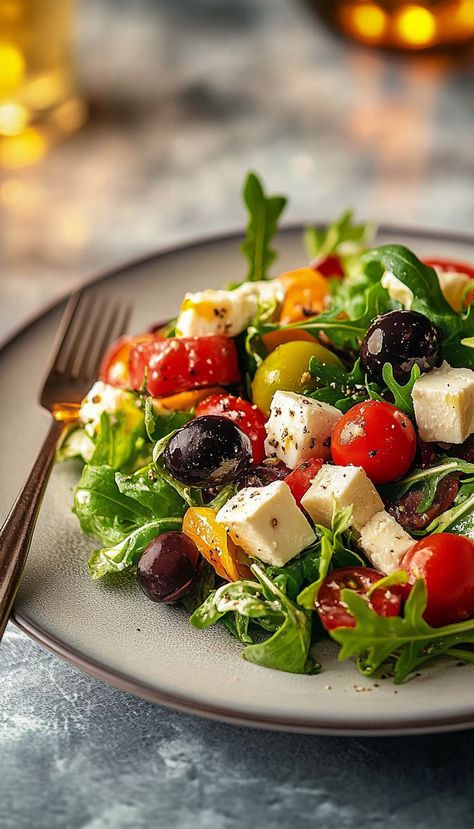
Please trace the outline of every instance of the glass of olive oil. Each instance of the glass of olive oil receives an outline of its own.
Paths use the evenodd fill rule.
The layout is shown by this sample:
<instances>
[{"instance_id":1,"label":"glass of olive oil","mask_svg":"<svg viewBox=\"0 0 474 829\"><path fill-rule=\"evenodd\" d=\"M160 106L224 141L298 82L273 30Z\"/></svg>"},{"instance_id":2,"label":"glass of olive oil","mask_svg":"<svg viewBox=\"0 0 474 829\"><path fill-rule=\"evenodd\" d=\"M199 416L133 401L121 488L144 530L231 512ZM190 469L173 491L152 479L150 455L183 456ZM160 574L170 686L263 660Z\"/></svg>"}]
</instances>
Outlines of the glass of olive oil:
<instances>
[{"instance_id":1,"label":"glass of olive oil","mask_svg":"<svg viewBox=\"0 0 474 829\"><path fill-rule=\"evenodd\" d=\"M454 47L472 42L474 38L474 0L419 0L419 2L407 2L407 0L309 0L311 4L332 27L349 36L365 43L387 48L416 51Z\"/></svg>"},{"instance_id":2,"label":"glass of olive oil","mask_svg":"<svg viewBox=\"0 0 474 829\"><path fill-rule=\"evenodd\" d=\"M39 160L51 144L61 136L76 129L84 120L85 108L76 91L72 60L72 42L74 11L74 0L0 0L0 166L8 168L20 167Z\"/></svg>"}]
</instances>

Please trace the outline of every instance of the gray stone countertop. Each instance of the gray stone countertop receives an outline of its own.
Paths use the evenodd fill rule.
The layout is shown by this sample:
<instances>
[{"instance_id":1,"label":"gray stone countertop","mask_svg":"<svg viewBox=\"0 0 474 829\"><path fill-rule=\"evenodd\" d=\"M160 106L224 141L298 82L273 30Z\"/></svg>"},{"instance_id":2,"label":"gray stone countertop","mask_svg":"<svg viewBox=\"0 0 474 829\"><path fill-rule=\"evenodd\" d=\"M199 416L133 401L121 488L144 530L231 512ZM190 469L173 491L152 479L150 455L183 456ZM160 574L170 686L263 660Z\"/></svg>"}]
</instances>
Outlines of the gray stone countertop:
<instances>
[{"instance_id":1,"label":"gray stone countertop","mask_svg":"<svg viewBox=\"0 0 474 829\"><path fill-rule=\"evenodd\" d=\"M93 272L164 244L238 225L243 217L239 194L243 173L251 167L262 173L270 189L291 195L290 218L326 218L352 204L361 216L425 227L471 230L474 211L472 117L473 79L471 57L390 58L341 41L320 28L300 3L289 0L148 0L81 0L78 49L81 84L91 112L87 124L34 167L3 174L0 183L0 339L52 298L64 293ZM261 732L209 722L154 706L113 689L59 661L10 625L0 653L0 827L95 829L278 827L445 827L459 829L472 825L474 737L470 732L433 737L377 739L322 738Z\"/></svg>"}]
</instances>

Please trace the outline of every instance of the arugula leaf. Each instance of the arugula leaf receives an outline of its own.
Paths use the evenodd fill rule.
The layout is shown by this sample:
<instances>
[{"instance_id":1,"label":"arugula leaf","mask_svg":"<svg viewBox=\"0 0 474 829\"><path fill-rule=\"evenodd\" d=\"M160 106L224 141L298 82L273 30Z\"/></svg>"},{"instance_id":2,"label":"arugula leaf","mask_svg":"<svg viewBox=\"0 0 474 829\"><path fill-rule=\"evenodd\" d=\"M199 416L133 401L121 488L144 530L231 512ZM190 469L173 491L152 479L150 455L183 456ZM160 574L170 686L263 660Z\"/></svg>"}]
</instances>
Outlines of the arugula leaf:
<instances>
[{"instance_id":1,"label":"arugula leaf","mask_svg":"<svg viewBox=\"0 0 474 829\"><path fill-rule=\"evenodd\" d=\"M411 370L410 377L405 384L399 384L395 378L393 372L393 366L389 363L385 363L382 370L385 384L393 396L393 402L395 406L406 413L410 417L414 418L414 410L412 396L413 387L416 381L420 377L421 372L418 366L414 365Z\"/></svg>"},{"instance_id":2,"label":"arugula leaf","mask_svg":"<svg viewBox=\"0 0 474 829\"><path fill-rule=\"evenodd\" d=\"M119 492L131 499L136 503L147 510L148 517L183 516L186 509L186 504L174 488L170 486L158 472L154 464L150 464L130 476L126 476L116 472L115 479Z\"/></svg>"},{"instance_id":3,"label":"arugula leaf","mask_svg":"<svg viewBox=\"0 0 474 829\"><path fill-rule=\"evenodd\" d=\"M368 399L369 394L367 389L364 372L362 370L359 358L355 363L352 369L348 372L344 367L320 363L314 356L310 361L309 372L318 384L319 388L307 395L315 400L328 403L345 412L358 403Z\"/></svg>"},{"instance_id":4,"label":"arugula leaf","mask_svg":"<svg viewBox=\"0 0 474 829\"><path fill-rule=\"evenodd\" d=\"M308 584L314 581L318 577L319 571L321 552L321 544L319 538L315 543L305 550L297 557L288 562L287 564L281 567L269 565L264 567L266 575L292 600L296 600L298 594L305 583Z\"/></svg>"},{"instance_id":5,"label":"arugula leaf","mask_svg":"<svg viewBox=\"0 0 474 829\"><path fill-rule=\"evenodd\" d=\"M468 650L474 643L474 619L434 629L424 621L423 614L426 607L426 585L420 578L414 585L405 606L403 617L382 617L369 607L365 599L354 591L346 589L342 591L342 597L357 622L354 628L337 628L330 632L331 637L342 646L338 655L341 661L355 656L358 670L367 677L387 668L394 670L394 680L396 684L403 682L412 672L441 656L448 656L467 662L474 662L474 650ZM459 645L468 646L467 650L460 649Z\"/></svg>"},{"instance_id":6,"label":"arugula leaf","mask_svg":"<svg viewBox=\"0 0 474 829\"><path fill-rule=\"evenodd\" d=\"M379 488L381 494L384 501L395 503L413 487L422 488L423 497L418 507L418 512L423 513L432 505L439 482L448 475L465 474L474 475L474 464L458 458L445 457L440 459L440 462L433 466L414 470L407 476L396 482ZM426 534L432 531L428 528L422 532ZM438 520L443 519L444 513Z\"/></svg>"},{"instance_id":7,"label":"arugula leaf","mask_svg":"<svg viewBox=\"0 0 474 829\"><path fill-rule=\"evenodd\" d=\"M113 546L95 550L88 560L89 573L93 579L98 579L109 573L128 571L136 566L142 553L147 545L157 536L168 531L181 529L182 517L164 517L155 519L141 525L123 539Z\"/></svg>"},{"instance_id":8,"label":"arugula leaf","mask_svg":"<svg viewBox=\"0 0 474 829\"><path fill-rule=\"evenodd\" d=\"M64 438L59 445L56 452L56 462L59 463L70 459L82 461L84 463L89 463L94 452L94 443L83 427L75 425L66 431Z\"/></svg>"},{"instance_id":9,"label":"arugula leaf","mask_svg":"<svg viewBox=\"0 0 474 829\"><path fill-rule=\"evenodd\" d=\"M224 585L210 595L204 604L194 612L190 620L195 627L203 629L215 623L229 613L237 615L226 626L242 641L248 641L248 625L244 620L252 620L274 634L263 642L247 645L242 654L245 660L261 666L294 673L314 673L317 668L308 657L311 640L311 628L309 616L296 606L265 573L262 568L255 564L251 568L258 581L243 580Z\"/></svg>"},{"instance_id":10,"label":"arugula leaf","mask_svg":"<svg viewBox=\"0 0 474 829\"><path fill-rule=\"evenodd\" d=\"M375 226L371 223L355 224L353 217L355 211L348 209L336 220L325 228L307 227L304 234L304 240L307 252L310 259L326 257L331 254L359 253L372 239L375 234Z\"/></svg>"},{"instance_id":11,"label":"arugula leaf","mask_svg":"<svg viewBox=\"0 0 474 829\"><path fill-rule=\"evenodd\" d=\"M249 173L244 185L243 196L249 215L246 240L241 244L241 248L248 261L249 267L245 281L259 281L267 278L268 269L276 257L276 253L270 248L270 243L277 230L277 222L286 204L286 198L279 196L270 197L266 196L259 178L253 173Z\"/></svg>"},{"instance_id":12,"label":"arugula leaf","mask_svg":"<svg viewBox=\"0 0 474 829\"><path fill-rule=\"evenodd\" d=\"M159 411L154 402L153 397L147 397L145 401L144 416L145 426L147 434L151 442L155 443L178 429L192 419L194 415L191 411Z\"/></svg>"},{"instance_id":13,"label":"arugula leaf","mask_svg":"<svg viewBox=\"0 0 474 829\"><path fill-rule=\"evenodd\" d=\"M307 610L314 610L315 602L321 585L332 566L341 567L364 564L363 559L343 542L342 535L350 530L352 518L352 505L334 513L331 529L316 524L316 531L320 537L320 552L318 577L297 596L297 603Z\"/></svg>"}]
</instances>

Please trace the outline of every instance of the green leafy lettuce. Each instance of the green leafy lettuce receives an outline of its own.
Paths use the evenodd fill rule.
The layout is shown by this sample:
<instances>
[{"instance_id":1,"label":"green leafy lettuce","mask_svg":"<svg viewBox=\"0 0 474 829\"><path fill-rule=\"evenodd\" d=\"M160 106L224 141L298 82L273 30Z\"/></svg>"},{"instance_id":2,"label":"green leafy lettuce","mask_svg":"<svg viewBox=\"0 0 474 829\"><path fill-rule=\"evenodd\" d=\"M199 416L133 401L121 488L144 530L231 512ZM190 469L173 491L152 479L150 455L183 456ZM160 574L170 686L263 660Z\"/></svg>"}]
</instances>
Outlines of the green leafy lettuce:
<instances>
[{"instance_id":1,"label":"green leafy lettuce","mask_svg":"<svg viewBox=\"0 0 474 829\"><path fill-rule=\"evenodd\" d=\"M304 239L308 255L311 259L325 257L332 254L342 255L359 254L372 240L375 234L375 226L371 223L355 224L353 216L353 210L348 209L335 221L324 228L309 227L305 230Z\"/></svg>"},{"instance_id":2,"label":"green leafy lettuce","mask_svg":"<svg viewBox=\"0 0 474 829\"><path fill-rule=\"evenodd\" d=\"M309 650L311 643L311 627L310 616L294 604L282 590L270 579L259 565L253 564L251 568L258 581L244 580L226 584L211 593L204 603L192 615L190 621L196 628L203 629L209 627L228 614L235 614L232 629L245 643L249 638L247 621L236 621L236 617L257 623L272 634L269 638L245 646L242 656L248 661L261 666L298 674L314 673L320 668L309 658Z\"/></svg>"},{"instance_id":3,"label":"green leafy lettuce","mask_svg":"<svg viewBox=\"0 0 474 829\"><path fill-rule=\"evenodd\" d=\"M265 193L261 181L254 173L249 173L244 185L243 196L249 215L246 238L240 247L248 261L248 269L246 281L259 281L267 278L268 270L277 255L270 247L270 243L276 232L278 220L286 204L286 198L279 196L268 197Z\"/></svg>"},{"instance_id":4,"label":"green leafy lettuce","mask_svg":"<svg viewBox=\"0 0 474 829\"><path fill-rule=\"evenodd\" d=\"M93 536L104 546L93 553L89 561L89 570L92 578L98 578L110 572L123 571L134 567L147 544L160 533L174 529L180 529L186 505L177 492L162 479L151 464L130 476L124 476L106 465L96 466L86 465L74 492L74 510L85 533Z\"/></svg>"}]
</instances>

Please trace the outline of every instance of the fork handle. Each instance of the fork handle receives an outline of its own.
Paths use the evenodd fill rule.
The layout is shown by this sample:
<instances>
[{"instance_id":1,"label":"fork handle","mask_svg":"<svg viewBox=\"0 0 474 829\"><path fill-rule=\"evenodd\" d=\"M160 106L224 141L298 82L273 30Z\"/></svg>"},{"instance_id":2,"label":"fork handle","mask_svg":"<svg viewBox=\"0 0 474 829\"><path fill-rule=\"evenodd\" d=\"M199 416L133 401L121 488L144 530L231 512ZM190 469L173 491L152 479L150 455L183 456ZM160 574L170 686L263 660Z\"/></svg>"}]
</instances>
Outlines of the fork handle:
<instances>
[{"instance_id":1,"label":"fork handle","mask_svg":"<svg viewBox=\"0 0 474 829\"><path fill-rule=\"evenodd\" d=\"M54 418L31 471L0 531L0 641L3 635L14 601L24 566L26 562L38 514L55 457L56 448L64 426L63 422Z\"/></svg>"}]
</instances>

